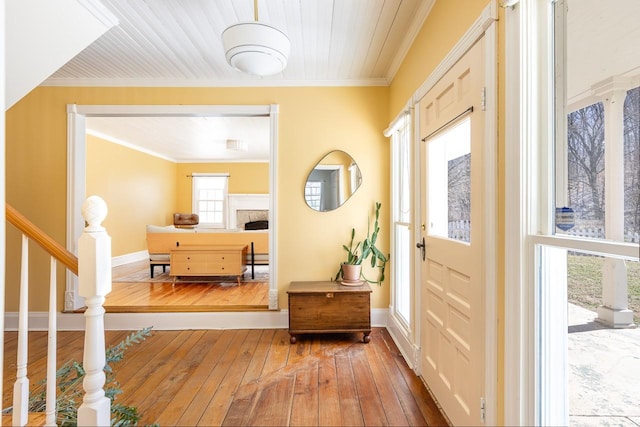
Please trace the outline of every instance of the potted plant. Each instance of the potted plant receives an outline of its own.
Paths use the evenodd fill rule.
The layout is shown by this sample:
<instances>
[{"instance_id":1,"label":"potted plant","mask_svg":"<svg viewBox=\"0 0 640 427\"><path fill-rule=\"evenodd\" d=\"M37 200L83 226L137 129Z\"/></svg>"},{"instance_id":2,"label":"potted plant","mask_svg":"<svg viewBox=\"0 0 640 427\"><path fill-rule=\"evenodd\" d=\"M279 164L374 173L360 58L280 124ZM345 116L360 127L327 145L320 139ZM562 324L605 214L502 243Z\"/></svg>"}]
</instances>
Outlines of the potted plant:
<instances>
[{"instance_id":1,"label":"potted plant","mask_svg":"<svg viewBox=\"0 0 640 427\"><path fill-rule=\"evenodd\" d=\"M380 285L384 279L385 267L389 259L389 255L385 255L377 248L376 243L379 231L379 214L381 203L376 202L375 207L375 218L372 232L370 225L370 219L368 219L367 230L367 235L365 239L361 241L355 242L355 228L352 228L350 241L349 245L342 245L343 249L347 252L347 257L346 261L342 262L340 268L336 274L334 281L341 280L342 284L356 286L361 285L365 281ZM378 268L379 274L377 280L371 280L364 276L361 268L363 261L369 260L372 268Z\"/></svg>"}]
</instances>

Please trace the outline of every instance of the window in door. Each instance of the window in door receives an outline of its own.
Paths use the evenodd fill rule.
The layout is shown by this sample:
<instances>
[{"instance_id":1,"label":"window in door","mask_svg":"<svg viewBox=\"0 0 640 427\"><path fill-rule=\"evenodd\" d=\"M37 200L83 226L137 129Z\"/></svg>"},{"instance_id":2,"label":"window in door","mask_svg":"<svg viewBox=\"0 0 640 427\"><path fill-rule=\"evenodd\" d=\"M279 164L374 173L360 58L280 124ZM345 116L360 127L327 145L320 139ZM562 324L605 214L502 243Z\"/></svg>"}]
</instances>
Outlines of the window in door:
<instances>
[{"instance_id":1,"label":"window in door","mask_svg":"<svg viewBox=\"0 0 640 427\"><path fill-rule=\"evenodd\" d=\"M443 237L470 243L471 229L471 174L470 119L467 117L434 137L429 143L429 204L431 208L429 212L429 235Z\"/></svg>"},{"instance_id":2,"label":"window in door","mask_svg":"<svg viewBox=\"0 0 640 427\"><path fill-rule=\"evenodd\" d=\"M228 183L228 174L207 175L193 174L193 197L192 206L193 212L199 215L200 226L211 228L226 228L226 214Z\"/></svg>"}]
</instances>

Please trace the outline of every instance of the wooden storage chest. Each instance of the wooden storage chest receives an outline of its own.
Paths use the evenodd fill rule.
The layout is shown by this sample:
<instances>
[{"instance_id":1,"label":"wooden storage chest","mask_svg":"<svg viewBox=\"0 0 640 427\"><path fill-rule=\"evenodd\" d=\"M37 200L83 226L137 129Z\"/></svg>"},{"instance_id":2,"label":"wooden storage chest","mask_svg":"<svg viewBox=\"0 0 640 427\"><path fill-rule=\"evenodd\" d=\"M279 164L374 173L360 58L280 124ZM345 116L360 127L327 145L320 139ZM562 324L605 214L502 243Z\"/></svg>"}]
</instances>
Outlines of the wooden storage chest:
<instances>
[{"instance_id":1,"label":"wooden storage chest","mask_svg":"<svg viewBox=\"0 0 640 427\"><path fill-rule=\"evenodd\" d=\"M342 285L338 282L308 281L310 282L291 282L288 290L289 314L289 331L291 343L295 343L299 334L345 332L343 333L363 332L363 342L369 342L371 332L370 305L371 288L367 282L360 286L348 286Z\"/></svg>"}]
</instances>

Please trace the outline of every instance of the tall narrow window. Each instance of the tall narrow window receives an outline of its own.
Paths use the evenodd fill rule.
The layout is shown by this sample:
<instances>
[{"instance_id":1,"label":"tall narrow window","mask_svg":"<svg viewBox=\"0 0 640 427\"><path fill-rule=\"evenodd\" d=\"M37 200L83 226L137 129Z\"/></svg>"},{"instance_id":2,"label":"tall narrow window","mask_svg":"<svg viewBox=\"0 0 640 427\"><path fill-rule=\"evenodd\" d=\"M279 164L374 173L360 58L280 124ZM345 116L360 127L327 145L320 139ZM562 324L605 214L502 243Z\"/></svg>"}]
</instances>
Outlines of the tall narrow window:
<instances>
[{"instance_id":1,"label":"tall narrow window","mask_svg":"<svg viewBox=\"0 0 640 427\"><path fill-rule=\"evenodd\" d=\"M226 212L227 200L228 178L228 174L193 174L193 201L192 199L193 212L198 214L200 218L200 226L212 228L226 228Z\"/></svg>"},{"instance_id":2,"label":"tall narrow window","mask_svg":"<svg viewBox=\"0 0 640 427\"><path fill-rule=\"evenodd\" d=\"M406 113L391 136L393 160L392 165L392 189L393 193L392 204L393 238L393 248L392 252L394 264L393 275L393 299L394 311L409 326L411 317L411 258L413 254L411 242L411 229L412 185L411 181L412 171L411 138L410 128L411 124L410 115Z\"/></svg>"},{"instance_id":3,"label":"tall narrow window","mask_svg":"<svg viewBox=\"0 0 640 427\"><path fill-rule=\"evenodd\" d=\"M614 9L608 1L561 0L553 3L555 22L553 34L554 60L542 61L542 70L536 70L535 60L529 67L533 74L548 77L555 86L555 97L546 100L535 96L529 100L533 114L520 120L535 131L528 142L541 156L532 155L524 182L533 183L526 206L535 214L522 224L532 224L527 241L535 245L536 254L527 270L535 272L531 283L531 301L535 304L537 377L539 425L582 423L584 419L600 415L601 405L590 406L583 403L598 400L602 390L609 390L618 397L617 402L632 402L634 397L624 380L614 381L608 367L620 362L612 356L621 336L608 343L600 339L592 325L607 325L612 330L633 327L638 318L637 275L638 248L631 231L635 229L634 206L638 192L638 85L640 57L627 54L634 50L640 29L637 18L640 11L640 2L616 2ZM544 135L555 131L555 151L546 146ZM555 176L547 177L551 165L544 153L554 152ZM620 417L629 409L623 403L607 414ZM551 188L555 189L555 218L549 215L548 203L554 201ZM596 339L602 354L595 354L593 346L585 345L590 339ZM553 119L542 114L535 116L550 106L556 113ZM544 82L535 81L537 94L545 93ZM638 371L639 363L625 365L625 372ZM534 40L545 40L538 30ZM554 70L544 70L546 64L553 64ZM547 55L537 52L539 58Z\"/></svg>"}]
</instances>

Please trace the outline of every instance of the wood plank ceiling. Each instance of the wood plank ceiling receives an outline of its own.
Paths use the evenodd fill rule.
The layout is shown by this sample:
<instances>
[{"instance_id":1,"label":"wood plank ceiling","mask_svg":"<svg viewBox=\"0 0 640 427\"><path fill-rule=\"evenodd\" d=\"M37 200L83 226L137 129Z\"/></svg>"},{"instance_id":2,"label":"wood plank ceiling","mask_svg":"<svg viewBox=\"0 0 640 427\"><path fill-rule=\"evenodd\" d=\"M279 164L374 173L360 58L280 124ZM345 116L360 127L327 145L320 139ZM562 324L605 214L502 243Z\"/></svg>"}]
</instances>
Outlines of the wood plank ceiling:
<instances>
[{"instance_id":1,"label":"wood plank ceiling","mask_svg":"<svg viewBox=\"0 0 640 427\"><path fill-rule=\"evenodd\" d=\"M434 0L258 0L258 20L274 26L285 32L291 40L291 52L286 69L278 75L261 78L245 75L231 68L225 61L221 38L224 29L235 23L254 20L254 0L100 0L121 22L52 75L44 84L51 85L214 86L235 85L388 85L433 5Z\"/></svg>"}]
</instances>

